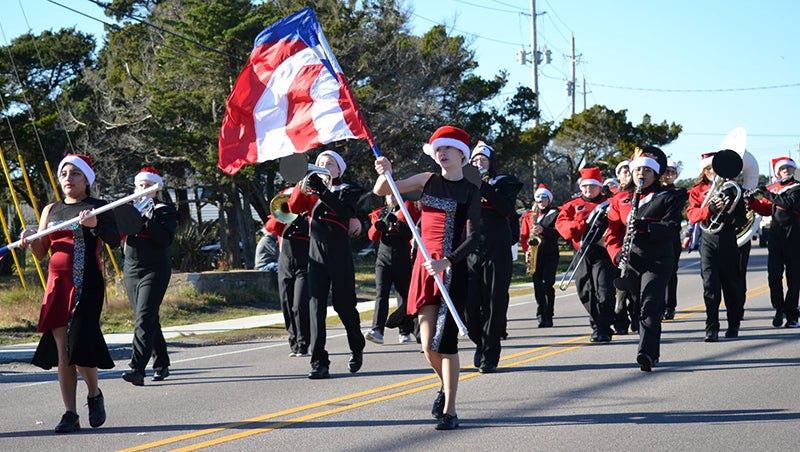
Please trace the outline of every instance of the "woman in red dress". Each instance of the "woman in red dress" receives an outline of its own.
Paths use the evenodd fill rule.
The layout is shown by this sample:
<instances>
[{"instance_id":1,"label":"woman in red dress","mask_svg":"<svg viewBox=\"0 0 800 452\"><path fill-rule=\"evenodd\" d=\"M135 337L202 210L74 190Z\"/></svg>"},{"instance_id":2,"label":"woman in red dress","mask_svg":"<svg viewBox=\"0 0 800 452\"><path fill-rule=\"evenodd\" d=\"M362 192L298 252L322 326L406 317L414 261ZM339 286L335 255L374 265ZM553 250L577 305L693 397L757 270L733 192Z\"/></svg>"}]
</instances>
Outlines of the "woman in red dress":
<instances>
[{"instance_id":1,"label":"woman in red dress","mask_svg":"<svg viewBox=\"0 0 800 452\"><path fill-rule=\"evenodd\" d=\"M79 417L76 411L77 373L85 381L88 391L89 424L95 428L102 425L106 418L103 395L98 386L98 368L109 369L115 367L100 329L99 321L104 299L104 281L99 253L104 242L114 247L119 246L120 240L113 214L109 211L87 218L89 211L107 202L90 197L90 188L96 177L90 160L86 155L69 154L59 163L57 175L64 196L63 200L48 205L43 209L39 226L40 231L80 216L80 222L30 241L26 238L34 233L31 229L23 232L22 245L29 245L35 258L41 261L51 250L52 254L48 267L48 278L37 330L43 334L32 361L37 366L47 369L57 366L61 395L66 411L55 429L56 433L68 433L80 429Z\"/></svg>"},{"instance_id":2,"label":"woman in red dress","mask_svg":"<svg viewBox=\"0 0 800 452\"><path fill-rule=\"evenodd\" d=\"M421 190L421 238L432 260L426 261L419 251L413 267L407 305L409 314L418 316L422 346L427 360L443 384L433 404L432 414L438 419L437 430L451 430L459 426L455 405L459 374L458 327L449 312L432 275L440 273L457 311L463 313L467 275L466 257L479 243L480 193L477 187L464 178L463 166L467 164L470 155L469 136L464 130L445 125L437 130L423 149L441 168L441 174L429 172L421 173L395 182L400 193ZM379 176L372 191L382 197L392 192L384 174L392 172L391 162L383 156L374 161Z\"/></svg>"}]
</instances>

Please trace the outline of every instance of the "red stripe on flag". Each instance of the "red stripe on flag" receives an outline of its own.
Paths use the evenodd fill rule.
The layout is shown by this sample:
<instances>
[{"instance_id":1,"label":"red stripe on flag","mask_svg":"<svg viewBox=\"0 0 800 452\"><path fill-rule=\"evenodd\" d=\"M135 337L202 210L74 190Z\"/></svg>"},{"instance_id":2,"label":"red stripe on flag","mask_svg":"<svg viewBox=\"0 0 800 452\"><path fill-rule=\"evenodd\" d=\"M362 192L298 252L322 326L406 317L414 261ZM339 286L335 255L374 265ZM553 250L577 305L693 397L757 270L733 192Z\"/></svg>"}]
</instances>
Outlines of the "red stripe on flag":
<instances>
[{"instance_id":1,"label":"red stripe on flag","mask_svg":"<svg viewBox=\"0 0 800 452\"><path fill-rule=\"evenodd\" d=\"M321 145L319 134L313 121L312 112L314 101L311 95L311 89L324 68L323 64L305 65L297 74L287 93L288 102L287 109L286 132L296 149L306 150Z\"/></svg>"},{"instance_id":2,"label":"red stripe on flag","mask_svg":"<svg viewBox=\"0 0 800 452\"><path fill-rule=\"evenodd\" d=\"M374 140L369 130L366 126L366 122L361 111L358 106L353 94L343 74L337 73L337 77L340 84L339 103L344 116L345 121L352 133L357 137L367 139L370 146L374 146Z\"/></svg>"}]
</instances>

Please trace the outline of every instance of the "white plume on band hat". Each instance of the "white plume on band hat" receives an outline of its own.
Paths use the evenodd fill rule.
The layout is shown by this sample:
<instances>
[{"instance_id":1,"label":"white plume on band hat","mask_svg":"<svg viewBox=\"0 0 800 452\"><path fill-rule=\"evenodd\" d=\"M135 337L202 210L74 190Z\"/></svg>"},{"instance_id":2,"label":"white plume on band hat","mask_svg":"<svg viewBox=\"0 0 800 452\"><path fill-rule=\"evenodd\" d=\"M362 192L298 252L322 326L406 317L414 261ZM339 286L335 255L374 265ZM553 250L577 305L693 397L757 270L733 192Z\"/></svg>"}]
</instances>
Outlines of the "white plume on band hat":
<instances>
[{"instance_id":1,"label":"white plume on band hat","mask_svg":"<svg viewBox=\"0 0 800 452\"><path fill-rule=\"evenodd\" d=\"M67 154L60 162L57 169L57 173L60 174L63 167L67 164L71 164L79 169L83 173L87 180L89 186L91 187L96 177L95 173L92 167L91 159L87 156L82 154Z\"/></svg>"},{"instance_id":2,"label":"white plume on band hat","mask_svg":"<svg viewBox=\"0 0 800 452\"><path fill-rule=\"evenodd\" d=\"M336 152L332 150L326 150L319 154L316 159L315 163L318 167L320 159L324 156L329 156L335 160L339 168L339 173L340 171L339 178L343 175L347 166L343 158Z\"/></svg>"}]
</instances>

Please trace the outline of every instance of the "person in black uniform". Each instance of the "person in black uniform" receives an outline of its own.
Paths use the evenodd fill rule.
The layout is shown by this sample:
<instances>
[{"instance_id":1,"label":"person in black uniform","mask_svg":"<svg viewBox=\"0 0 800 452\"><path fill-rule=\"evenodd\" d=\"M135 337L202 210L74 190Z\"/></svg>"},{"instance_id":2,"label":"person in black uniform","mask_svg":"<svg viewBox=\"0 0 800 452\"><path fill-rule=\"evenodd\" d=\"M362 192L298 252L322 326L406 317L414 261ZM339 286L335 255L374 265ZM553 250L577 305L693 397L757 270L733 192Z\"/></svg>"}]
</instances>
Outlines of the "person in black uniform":
<instances>
[{"instance_id":1,"label":"person in black uniform","mask_svg":"<svg viewBox=\"0 0 800 452\"><path fill-rule=\"evenodd\" d=\"M481 191L481 205L480 238L479 246L466 258L469 271L468 292L465 314L465 320L470 338L476 345L473 364L482 374L495 372L500 359L501 347L501 339L506 331L506 321L509 298L508 291L510 284L513 264L511 245L516 242L516 234L512 242L509 218L517 221L515 209L516 197L522 185L515 177L507 175L496 175L494 149L480 140L472 152L470 161L472 165L478 168L482 176Z\"/></svg>"},{"instance_id":2,"label":"person in black uniform","mask_svg":"<svg viewBox=\"0 0 800 452\"><path fill-rule=\"evenodd\" d=\"M411 250L412 233L408 222L396 202L393 195L386 195L384 207L376 209L370 213L371 226L368 231L368 239L379 242L375 266L376 296L372 327L365 335L366 339L377 344L383 344L385 327L399 327L399 343L413 342L411 335L414 330L414 316L405 314L406 304L412 269ZM397 325L386 325L389 311L389 296L393 283L398 296L398 306L402 308L404 314ZM405 200L405 207L412 216L411 224L415 223L419 216L412 202Z\"/></svg>"},{"instance_id":3,"label":"person in black uniform","mask_svg":"<svg viewBox=\"0 0 800 452\"><path fill-rule=\"evenodd\" d=\"M539 240L536 259L536 265L533 270L532 279L537 307L536 314L539 328L553 327L555 291L554 285L560 256L558 246L559 233L555 228L555 223L560 210L552 204L553 196L544 184L540 184L534 194L534 208L522 216L520 230L520 241L527 262L531 262L528 253L532 252L529 243L532 237ZM534 219L533 213L537 213Z\"/></svg>"},{"instance_id":4,"label":"person in black uniform","mask_svg":"<svg viewBox=\"0 0 800 452\"><path fill-rule=\"evenodd\" d=\"M147 362L153 357L153 381L163 381L169 374L170 361L167 352L167 345L162 332L159 317L159 310L171 278L171 267L167 250L174 239L177 226L177 212L173 204L164 202L161 196L161 190L144 195L153 199L153 206L142 211L143 227L137 234L126 237L124 244L124 282L128 298L133 309L135 317L131 360L129 364L130 369L122 374L122 378L136 386L143 386ZM135 190L141 191L153 185L163 185L163 179L158 171L152 167L145 167L135 177Z\"/></svg>"},{"instance_id":5,"label":"person in black uniform","mask_svg":"<svg viewBox=\"0 0 800 452\"><path fill-rule=\"evenodd\" d=\"M574 249L584 255L575 272L575 281L579 299L590 316L590 324L592 331L590 342L607 343L611 341L611 327L614 317L615 292L613 281L617 272L605 248L602 237L607 225L606 210L608 203L607 198L602 191L601 174L598 167L580 169L581 177L580 182L581 196L570 200L561 206L556 222L556 228L561 236L572 243ZM596 212L595 230L596 234L589 238L590 229L589 218L596 209L601 209Z\"/></svg>"},{"instance_id":6,"label":"person in black uniform","mask_svg":"<svg viewBox=\"0 0 800 452\"><path fill-rule=\"evenodd\" d=\"M800 183L795 179L796 163L789 157L779 157L771 160L775 181L767 187L759 187L757 193L762 198L751 198L746 201L755 212L764 216L772 215L768 239L768 280L771 304L776 311L772 323L774 327L781 327L786 319L785 328L798 328L798 298L800 298ZM784 270L787 289L785 297L783 291L783 280Z\"/></svg>"},{"instance_id":7,"label":"person in black uniform","mask_svg":"<svg viewBox=\"0 0 800 452\"><path fill-rule=\"evenodd\" d=\"M325 349L327 306L328 294L332 292L332 304L345 328L351 353L348 363L348 370L353 374L362 367L365 340L360 328L360 316L356 308L355 276L349 229L350 221L354 216L356 203L362 191L359 187L341 182L341 176L347 167L343 159L336 151L326 150L317 156L316 165L327 169L330 174L330 187L326 184L317 172L306 177L306 185L314 194L303 193L299 188L293 191L288 202L289 212L296 213L310 212L310 237L308 274L310 291L309 311L310 315L311 367L309 379L323 379L329 377L329 357Z\"/></svg>"},{"instance_id":8,"label":"person in black uniform","mask_svg":"<svg viewBox=\"0 0 800 452\"><path fill-rule=\"evenodd\" d=\"M308 357L310 338L310 326L309 303L310 295L308 279L309 233L308 217L306 213L298 215L289 214L279 220L274 215L270 215L264 229L279 238L278 269L278 291L290 348L289 357ZM296 187L290 187L281 191L281 195L290 195Z\"/></svg>"},{"instance_id":9,"label":"person in black uniform","mask_svg":"<svg viewBox=\"0 0 800 452\"><path fill-rule=\"evenodd\" d=\"M605 239L608 254L616 265L627 265L623 273L630 285L628 292L635 300L634 305L640 306L639 321L639 333L640 339L637 354L637 361L642 371L650 371L660 357L661 322L665 303L666 287L671 275L670 271L674 264L674 244L672 240L679 234L682 217L682 201L677 193L662 186L658 179L667 165L666 157L660 148L649 146L635 155L629 164L633 183L622 189L611 199L608 211L608 229ZM632 217L634 203L638 203L638 212ZM641 185L641 193L634 188ZM629 244L626 250L626 238Z\"/></svg>"},{"instance_id":10,"label":"person in black uniform","mask_svg":"<svg viewBox=\"0 0 800 452\"><path fill-rule=\"evenodd\" d=\"M719 309L723 293L727 312L728 328L725 334L726 339L738 337L745 295L740 266L740 251L737 245L736 224L742 225L746 221L744 203L739 201L730 214L726 213L730 206L726 205L722 196L715 196L704 203L712 188L712 182L715 174L711 164L715 153L703 154L699 167L702 171L689 193L689 204L686 211L689 221L703 227L701 238L701 272L704 290L703 294L706 309L705 342L717 342L720 328ZM707 221L714 217L718 218L722 225L720 232L707 231ZM727 198L734 199L731 195Z\"/></svg>"},{"instance_id":11,"label":"person in black uniform","mask_svg":"<svg viewBox=\"0 0 800 452\"><path fill-rule=\"evenodd\" d=\"M682 246L681 230L679 229L673 240L674 258L674 263L671 276L667 288L667 293L663 320L673 320L674 318L677 305L677 289L678 279L677 274ZM681 202L681 211L688 200L688 193L686 189L676 187L674 183L680 175L681 169L680 163L673 161L669 161L662 177L662 185L676 195Z\"/></svg>"}]
</instances>

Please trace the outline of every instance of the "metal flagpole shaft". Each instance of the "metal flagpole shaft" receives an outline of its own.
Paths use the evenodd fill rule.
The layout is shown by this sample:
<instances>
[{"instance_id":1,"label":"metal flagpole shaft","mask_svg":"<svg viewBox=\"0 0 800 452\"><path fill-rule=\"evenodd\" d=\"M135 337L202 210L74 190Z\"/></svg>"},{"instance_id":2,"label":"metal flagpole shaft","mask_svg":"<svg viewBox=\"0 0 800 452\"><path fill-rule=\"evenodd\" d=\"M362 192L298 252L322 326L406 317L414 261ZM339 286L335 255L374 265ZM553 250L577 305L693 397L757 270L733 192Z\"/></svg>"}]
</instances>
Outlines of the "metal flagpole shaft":
<instances>
[{"instance_id":1,"label":"metal flagpole shaft","mask_svg":"<svg viewBox=\"0 0 800 452\"><path fill-rule=\"evenodd\" d=\"M144 190L132 194L110 203L93 209L87 214L85 218L90 218L95 216L150 193L160 190L163 186L160 184L156 184ZM78 216L38 232L27 237L27 241L34 240L77 223L80 221L80 217ZM13 249L18 247L22 244L22 240L19 240L0 248L0 256L3 256Z\"/></svg>"},{"instance_id":2,"label":"metal flagpole shaft","mask_svg":"<svg viewBox=\"0 0 800 452\"><path fill-rule=\"evenodd\" d=\"M465 336L468 332L466 327L459 315L456 309L440 275L438 273L434 275L434 279L440 291L449 311L458 327L461 336ZM411 217L405 205L402 197L391 174L387 172L385 176L402 212L406 219L410 221ZM426 261L431 261L431 257L424 245L417 229L414 225L410 225L411 232L423 256Z\"/></svg>"}]
</instances>

